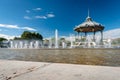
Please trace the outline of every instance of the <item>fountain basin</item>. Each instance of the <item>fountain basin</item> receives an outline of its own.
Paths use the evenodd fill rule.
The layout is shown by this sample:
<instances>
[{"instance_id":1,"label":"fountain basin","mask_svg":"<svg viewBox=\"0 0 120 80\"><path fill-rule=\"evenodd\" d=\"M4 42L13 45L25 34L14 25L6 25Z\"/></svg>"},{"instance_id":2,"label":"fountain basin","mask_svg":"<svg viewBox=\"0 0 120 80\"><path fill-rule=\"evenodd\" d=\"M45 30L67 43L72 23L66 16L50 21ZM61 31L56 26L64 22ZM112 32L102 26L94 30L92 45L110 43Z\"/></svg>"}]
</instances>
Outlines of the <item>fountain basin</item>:
<instances>
[{"instance_id":1,"label":"fountain basin","mask_svg":"<svg viewBox=\"0 0 120 80\"><path fill-rule=\"evenodd\" d=\"M80 64L95 65L112 66L120 66L120 49L106 48L79 48L77 49L0 49L0 59L9 60L16 60L29 61L46 62L65 63L76 64Z\"/></svg>"}]
</instances>

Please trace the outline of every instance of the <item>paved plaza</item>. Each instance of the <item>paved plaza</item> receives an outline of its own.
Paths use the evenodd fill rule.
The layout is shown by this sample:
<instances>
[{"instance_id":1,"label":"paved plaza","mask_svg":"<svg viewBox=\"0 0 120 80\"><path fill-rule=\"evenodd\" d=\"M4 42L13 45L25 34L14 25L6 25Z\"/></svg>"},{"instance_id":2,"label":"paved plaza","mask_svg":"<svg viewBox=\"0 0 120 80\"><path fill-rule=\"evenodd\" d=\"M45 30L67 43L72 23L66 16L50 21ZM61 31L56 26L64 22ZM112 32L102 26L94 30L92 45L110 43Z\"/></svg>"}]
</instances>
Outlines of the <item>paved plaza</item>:
<instances>
[{"instance_id":1,"label":"paved plaza","mask_svg":"<svg viewBox=\"0 0 120 80\"><path fill-rule=\"evenodd\" d=\"M33 62L17 61L12 61L4 60L0 60L0 80L120 80L120 67L113 67L99 66L83 65L66 64L52 63L37 62Z\"/></svg>"}]
</instances>

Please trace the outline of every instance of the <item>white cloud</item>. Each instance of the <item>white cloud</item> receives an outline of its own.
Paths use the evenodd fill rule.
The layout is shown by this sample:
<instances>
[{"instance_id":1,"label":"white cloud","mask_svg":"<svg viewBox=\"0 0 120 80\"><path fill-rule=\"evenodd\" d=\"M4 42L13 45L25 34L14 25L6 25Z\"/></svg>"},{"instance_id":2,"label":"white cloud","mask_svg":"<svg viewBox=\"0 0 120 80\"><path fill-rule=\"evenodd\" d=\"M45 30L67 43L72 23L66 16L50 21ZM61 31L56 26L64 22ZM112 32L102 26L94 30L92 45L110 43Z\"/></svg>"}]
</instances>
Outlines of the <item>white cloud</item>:
<instances>
[{"instance_id":1,"label":"white cloud","mask_svg":"<svg viewBox=\"0 0 120 80\"><path fill-rule=\"evenodd\" d=\"M24 19L30 20L33 19L28 16L24 16Z\"/></svg>"},{"instance_id":2,"label":"white cloud","mask_svg":"<svg viewBox=\"0 0 120 80\"><path fill-rule=\"evenodd\" d=\"M120 38L120 28L115 28L117 29L108 30L103 32L104 39L111 39ZM96 35L96 37L100 37L101 39L101 33L99 31ZM91 34L91 36L92 36L92 35Z\"/></svg>"},{"instance_id":3,"label":"white cloud","mask_svg":"<svg viewBox=\"0 0 120 80\"><path fill-rule=\"evenodd\" d=\"M47 14L40 15L32 16L34 15L30 16L24 16L24 19L30 20L31 19L46 19L55 17L56 16L52 13L54 12L46 12ZM32 14L32 12L31 12L32 10L35 11L41 11L43 9L41 8L36 8L31 10L30 10L26 10L26 13L30 13Z\"/></svg>"},{"instance_id":4,"label":"white cloud","mask_svg":"<svg viewBox=\"0 0 120 80\"><path fill-rule=\"evenodd\" d=\"M21 29L32 31L36 31L38 30L28 27L24 27Z\"/></svg>"},{"instance_id":5,"label":"white cloud","mask_svg":"<svg viewBox=\"0 0 120 80\"><path fill-rule=\"evenodd\" d=\"M10 25L4 24L0 24L0 27L7 28L13 28L18 29L20 28L16 25Z\"/></svg>"},{"instance_id":6,"label":"white cloud","mask_svg":"<svg viewBox=\"0 0 120 80\"><path fill-rule=\"evenodd\" d=\"M53 14L47 14L48 19L49 18L52 18L56 16Z\"/></svg>"},{"instance_id":7,"label":"white cloud","mask_svg":"<svg viewBox=\"0 0 120 80\"><path fill-rule=\"evenodd\" d=\"M55 15L53 14L48 14L45 16L36 16L33 18L38 19L46 19L55 17Z\"/></svg>"},{"instance_id":8,"label":"white cloud","mask_svg":"<svg viewBox=\"0 0 120 80\"><path fill-rule=\"evenodd\" d=\"M35 16L36 19L47 19L47 17L45 16Z\"/></svg>"},{"instance_id":9,"label":"white cloud","mask_svg":"<svg viewBox=\"0 0 120 80\"><path fill-rule=\"evenodd\" d=\"M36 29L29 27L20 27L17 25L12 25L4 24L0 24L0 27L7 28L17 29L22 30L23 29L31 31L36 31Z\"/></svg>"},{"instance_id":10,"label":"white cloud","mask_svg":"<svg viewBox=\"0 0 120 80\"><path fill-rule=\"evenodd\" d=\"M104 33L104 38L111 38L112 39L116 38L120 38L120 28L116 28L118 29L109 30L104 32L103 35Z\"/></svg>"},{"instance_id":11,"label":"white cloud","mask_svg":"<svg viewBox=\"0 0 120 80\"><path fill-rule=\"evenodd\" d=\"M41 8L37 8L33 9L35 11L39 11L43 9Z\"/></svg>"},{"instance_id":12,"label":"white cloud","mask_svg":"<svg viewBox=\"0 0 120 80\"><path fill-rule=\"evenodd\" d=\"M26 13L30 13L30 10L26 10Z\"/></svg>"},{"instance_id":13,"label":"white cloud","mask_svg":"<svg viewBox=\"0 0 120 80\"><path fill-rule=\"evenodd\" d=\"M0 38L1 37L5 38L9 40L10 39L14 39L15 36L6 35L4 34L0 34Z\"/></svg>"}]
</instances>

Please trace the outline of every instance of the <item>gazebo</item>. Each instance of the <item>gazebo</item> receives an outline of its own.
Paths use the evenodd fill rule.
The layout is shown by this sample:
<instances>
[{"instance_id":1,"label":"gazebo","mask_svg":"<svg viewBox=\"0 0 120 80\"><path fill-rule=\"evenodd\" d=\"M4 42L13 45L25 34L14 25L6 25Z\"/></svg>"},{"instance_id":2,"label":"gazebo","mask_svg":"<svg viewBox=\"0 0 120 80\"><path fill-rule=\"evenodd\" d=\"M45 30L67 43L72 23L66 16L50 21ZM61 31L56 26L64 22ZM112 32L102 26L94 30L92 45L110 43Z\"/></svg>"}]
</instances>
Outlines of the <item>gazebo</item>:
<instances>
[{"instance_id":1,"label":"gazebo","mask_svg":"<svg viewBox=\"0 0 120 80\"><path fill-rule=\"evenodd\" d=\"M83 35L82 33L84 33L86 39L88 33L93 33L93 42L97 41L96 40L95 36L96 32L101 32L101 42L103 42L103 34L104 26L101 24L94 21L93 21L91 17L89 17L89 13L88 11L88 16L85 21L85 22L82 23L74 28L74 32L75 30L78 34L78 37L81 32L81 39Z\"/></svg>"}]
</instances>

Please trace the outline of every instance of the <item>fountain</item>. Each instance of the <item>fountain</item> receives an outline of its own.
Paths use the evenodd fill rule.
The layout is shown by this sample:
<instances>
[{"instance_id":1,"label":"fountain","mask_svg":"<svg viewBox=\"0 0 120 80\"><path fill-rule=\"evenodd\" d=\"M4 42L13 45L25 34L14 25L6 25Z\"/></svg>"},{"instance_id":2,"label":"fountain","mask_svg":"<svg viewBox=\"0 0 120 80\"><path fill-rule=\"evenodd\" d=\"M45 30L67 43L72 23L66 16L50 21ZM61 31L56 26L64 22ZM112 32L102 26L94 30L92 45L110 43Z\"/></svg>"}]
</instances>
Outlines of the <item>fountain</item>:
<instances>
[{"instance_id":1,"label":"fountain","mask_svg":"<svg viewBox=\"0 0 120 80\"><path fill-rule=\"evenodd\" d=\"M96 46L96 42L92 41L91 36L89 34L87 37L87 41L85 43L87 48L94 48Z\"/></svg>"},{"instance_id":2,"label":"fountain","mask_svg":"<svg viewBox=\"0 0 120 80\"><path fill-rule=\"evenodd\" d=\"M52 48L52 41L50 37L49 42L49 48Z\"/></svg>"},{"instance_id":3,"label":"fountain","mask_svg":"<svg viewBox=\"0 0 120 80\"><path fill-rule=\"evenodd\" d=\"M107 39L105 40L104 38L102 46L101 44L101 39L100 35L96 35L96 37L95 39L93 37L95 37L95 36L92 37L92 35L86 34L88 35L82 36L81 35L81 39L78 35L78 38L80 38L80 40L76 41L74 40L76 39L74 35L72 34L71 33L68 39L70 45L68 46L67 47L68 43L67 45L66 41L62 41L61 46L61 48L111 48L113 47L111 43L112 43L111 39ZM43 41L37 40L13 40L9 41L9 43L8 47L11 48L20 49L18 48L22 49L24 48L27 49L27 48L31 49L38 48L36 49L41 48L51 48L49 49L54 48L60 48L59 45L58 38L59 40L58 35L58 31L56 28L55 33L55 41L52 41L52 38L47 39L46 38L47 42L43 43ZM85 38L85 40L81 40L83 39ZM67 39L68 38L64 39L67 40ZM73 43L74 41L74 45Z\"/></svg>"},{"instance_id":4,"label":"fountain","mask_svg":"<svg viewBox=\"0 0 120 80\"><path fill-rule=\"evenodd\" d=\"M58 30L55 30L55 40L53 44L52 38L49 38L48 40L49 42L43 44L42 41L36 40L13 40L9 42L10 44L9 43L10 47L8 48L13 48L17 49L21 48L19 49L27 48L31 49L38 48L51 48L49 49L54 48L59 48L58 41ZM77 48L75 47L79 48L77 47L82 48L112 48L112 44L110 43L112 43L111 39L109 39L103 40L103 45L100 45L101 39L100 40L100 36L97 35L96 38L95 43L92 39L92 37L93 36L89 35L86 36L86 40L84 41L82 41L76 42L74 36L72 35L70 35L68 41L70 41L70 45L68 47L71 48ZM62 41L61 45L63 45L60 47L64 48L67 48L67 46L65 45L67 45L66 41ZM72 43L75 42L74 44ZM46 46L47 45L49 46Z\"/></svg>"},{"instance_id":5,"label":"fountain","mask_svg":"<svg viewBox=\"0 0 120 80\"><path fill-rule=\"evenodd\" d=\"M73 35L71 33L70 37L70 41L71 45L70 48L73 48Z\"/></svg>"},{"instance_id":6,"label":"fountain","mask_svg":"<svg viewBox=\"0 0 120 80\"><path fill-rule=\"evenodd\" d=\"M35 41L34 48L39 48L39 41Z\"/></svg>"},{"instance_id":7,"label":"fountain","mask_svg":"<svg viewBox=\"0 0 120 80\"><path fill-rule=\"evenodd\" d=\"M108 47L111 48L111 39L108 39Z\"/></svg>"},{"instance_id":8,"label":"fountain","mask_svg":"<svg viewBox=\"0 0 120 80\"><path fill-rule=\"evenodd\" d=\"M33 48L34 46L33 42L30 42L30 44L29 48Z\"/></svg>"},{"instance_id":9,"label":"fountain","mask_svg":"<svg viewBox=\"0 0 120 80\"><path fill-rule=\"evenodd\" d=\"M13 48L13 43L14 42L10 41L10 48Z\"/></svg>"},{"instance_id":10,"label":"fountain","mask_svg":"<svg viewBox=\"0 0 120 80\"><path fill-rule=\"evenodd\" d=\"M59 48L58 45L58 30L56 28L55 33L55 48Z\"/></svg>"},{"instance_id":11,"label":"fountain","mask_svg":"<svg viewBox=\"0 0 120 80\"><path fill-rule=\"evenodd\" d=\"M23 48L23 43L24 42L20 41L20 48Z\"/></svg>"},{"instance_id":12,"label":"fountain","mask_svg":"<svg viewBox=\"0 0 120 80\"><path fill-rule=\"evenodd\" d=\"M66 44L63 40L62 44L62 48L66 48Z\"/></svg>"},{"instance_id":13,"label":"fountain","mask_svg":"<svg viewBox=\"0 0 120 80\"><path fill-rule=\"evenodd\" d=\"M26 48L35 49L33 48L38 48L42 47L42 41L36 40L13 40L11 41L10 42L10 47L8 48L13 48L17 49L21 48L20 49Z\"/></svg>"}]
</instances>

